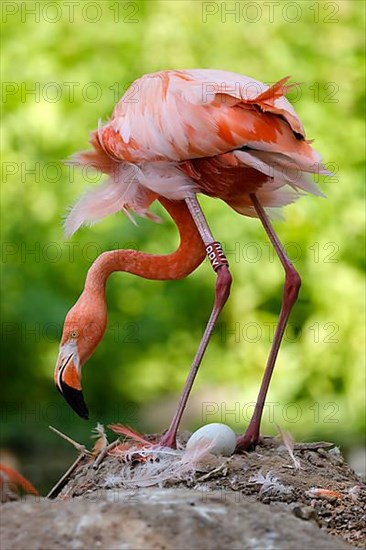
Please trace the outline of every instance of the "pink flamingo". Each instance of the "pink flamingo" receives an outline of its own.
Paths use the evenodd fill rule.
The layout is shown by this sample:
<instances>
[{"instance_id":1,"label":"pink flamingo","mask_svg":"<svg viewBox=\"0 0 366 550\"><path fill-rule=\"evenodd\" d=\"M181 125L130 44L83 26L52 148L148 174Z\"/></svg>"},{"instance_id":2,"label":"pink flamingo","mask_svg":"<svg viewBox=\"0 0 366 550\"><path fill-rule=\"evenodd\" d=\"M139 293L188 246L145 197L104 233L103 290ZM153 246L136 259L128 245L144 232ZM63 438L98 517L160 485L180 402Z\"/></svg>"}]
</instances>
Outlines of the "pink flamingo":
<instances>
[{"instance_id":1,"label":"pink flamingo","mask_svg":"<svg viewBox=\"0 0 366 550\"><path fill-rule=\"evenodd\" d=\"M21 488L24 493L32 494L36 496L40 496L38 492L32 484L18 472L9 466L4 464L0 464L0 499L2 502L7 500L11 500L12 495L19 493Z\"/></svg>"},{"instance_id":2,"label":"pink flamingo","mask_svg":"<svg viewBox=\"0 0 366 550\"><path fill-rule=\"evenodd\" d=\"M105 297L106 280L113 271L124 271L151 279L177 279L188 276L203 260L206 251L217 277L214 305L170 427L160 440L161 444L174 448L179 424L198 369L218 317L229 295L232 280L227 261L219 242L214 239L197 199L198 192L221 199L239 213L260 219L285 271L282 305L275 334L252 418L244 435L237 439L237 452L249 449L258 442L262 412L279 348L291 310L297 298L301 282L300 277L288 258L269 220L265 208L277 208L292 202L305 192L322 195L308 174L326 172L319 155L305 138L304 129L293 108L284 96L290 85L286 85L288 77L269 87L260 82L239 74L217 70L170 70L146 75L134 82L117 104L110 121L91 134L92 150L75 155L72 162L81 165L89 165L109 175L105 183L86 194L72 209L66 221L66 233L71 236L82 224L95 222L112 213L123 210L130 216L130 211L156 220L148 208L155 199L159 200L173 218L179 229L181 242L177 251L167 255L157 256L130 250L117 250L101 254L88 271L83 292L66 317L55 372L55 384L78 415L88 418L88 413L81 390L81 368L100 342L106 328L107 316Z\"/></svg>"}]
</instances>

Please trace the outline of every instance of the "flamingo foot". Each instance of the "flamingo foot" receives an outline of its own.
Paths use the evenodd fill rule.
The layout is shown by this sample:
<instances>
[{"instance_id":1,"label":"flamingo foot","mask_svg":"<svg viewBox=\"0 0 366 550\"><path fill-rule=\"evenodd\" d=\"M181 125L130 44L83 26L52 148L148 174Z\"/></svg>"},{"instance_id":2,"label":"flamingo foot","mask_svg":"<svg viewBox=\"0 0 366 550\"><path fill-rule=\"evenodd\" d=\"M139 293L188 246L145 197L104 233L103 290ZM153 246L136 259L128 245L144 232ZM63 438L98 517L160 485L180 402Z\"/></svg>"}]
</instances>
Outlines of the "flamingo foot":
<instances>
[{"instance_id":1,"label":"flamingo foot","mask_svg":"<svg viewBox=\"0 0 366 550\"><path fill-rule=\"evenodd\" d=\"M176 432L171 430L169 430L163 434L159 440L158 444L164 447L175 449L177 448L176 441Z\"/></svg>"},{"instance_id":2,"label":"flamingo foot","mask_svg":"<svg viewBox=\"0 0 366 550\"><path fill-rule=\"evenodd\" d=\"M237 442L236 446L235 453L241 453L247 451L254 450L254 449L258 443L259 439L259 422L254 422L250 423L244 435L237 438Z\"/></svg>"}]
</instances>

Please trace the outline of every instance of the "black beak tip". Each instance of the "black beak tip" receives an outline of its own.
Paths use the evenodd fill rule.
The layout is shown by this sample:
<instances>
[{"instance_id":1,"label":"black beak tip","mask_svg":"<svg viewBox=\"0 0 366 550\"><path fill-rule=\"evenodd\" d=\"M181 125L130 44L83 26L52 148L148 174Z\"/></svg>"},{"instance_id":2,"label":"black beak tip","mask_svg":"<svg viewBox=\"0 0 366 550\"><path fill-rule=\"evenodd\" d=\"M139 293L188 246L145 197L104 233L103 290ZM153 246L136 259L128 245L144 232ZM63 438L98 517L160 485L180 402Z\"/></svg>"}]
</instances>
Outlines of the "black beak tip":
<instances>
[{"instance_id":1,"label":"black beak tip","mask_svg":"<svg viewBox=\"0 0 366 550\"><path fill-rule=\"evenodd\" d=\"M79 416L87 420L89 419L89 414L88 409L84 400L83 394L81 390L78 390L62 382L61 383L61 392L66 401Z\"/></svg>"}]
</instances>

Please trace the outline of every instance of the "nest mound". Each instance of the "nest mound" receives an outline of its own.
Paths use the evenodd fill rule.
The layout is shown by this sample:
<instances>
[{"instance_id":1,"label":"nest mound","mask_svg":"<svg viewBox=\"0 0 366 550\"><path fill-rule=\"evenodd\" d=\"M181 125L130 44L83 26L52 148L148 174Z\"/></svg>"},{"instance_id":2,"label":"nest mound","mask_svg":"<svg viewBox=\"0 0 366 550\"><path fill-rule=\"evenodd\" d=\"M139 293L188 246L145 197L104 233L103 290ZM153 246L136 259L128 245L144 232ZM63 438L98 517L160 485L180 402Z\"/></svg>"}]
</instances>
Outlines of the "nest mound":
<instances>
[{"instance_id":1,"label":"nest mound","mask_svg":"<svg viewBox=\"0 0 366 550\"><path fill-rule=\"evenodd\" d=\"M269 506L275 511L287 513L313 525L356 546L364 547L366 540L365 522L366 512L366 487L355 473L345 462L338 448L326 442L297 444L290 451L276 438L263 438L254 451L229 457L215 456L203 449L193 455L184 449L189 434L181 434L177 451L152 446L142 450L131 443L116 447L107 453L102 451L97 458L89 454L81 454L71 468L50 493L49 497L63 501L80 497L87 499L101 499L108 493L108 499L116 502L120 500L134 502L143 491L158 487L160 491L176 489L184 490L207 501L214 495L222 501L235 502L239 504L258 501ZM157 440L156 436L143 436L152 441Z\"/></svg>"}]
</instances>

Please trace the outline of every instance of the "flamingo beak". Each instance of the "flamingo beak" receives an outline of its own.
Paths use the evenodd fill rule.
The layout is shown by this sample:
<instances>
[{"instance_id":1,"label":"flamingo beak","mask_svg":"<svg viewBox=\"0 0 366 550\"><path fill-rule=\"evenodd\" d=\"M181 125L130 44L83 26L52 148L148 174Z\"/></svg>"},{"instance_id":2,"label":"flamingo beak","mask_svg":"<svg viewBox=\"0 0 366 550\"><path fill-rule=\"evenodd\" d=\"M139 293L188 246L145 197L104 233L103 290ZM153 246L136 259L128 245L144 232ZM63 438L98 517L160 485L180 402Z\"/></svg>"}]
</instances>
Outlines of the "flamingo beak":
<instances>
[{"instance_id":1,"label":"flamingo beak","mask_svg":"<svg viewBox=\"0 0 366 550\"><path fill-rule=\"evenodd\" d=\"M82 418L89 419L88 409L85 403L81 387L79 369L77 366L79 362L73 353L66 355L60 351L56 365L55 372L55 382L57 388L75 412Z\"/></svg>"}]
</instances>

